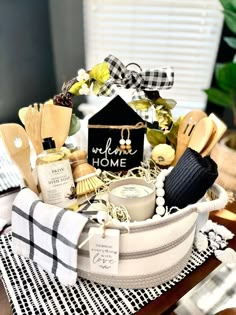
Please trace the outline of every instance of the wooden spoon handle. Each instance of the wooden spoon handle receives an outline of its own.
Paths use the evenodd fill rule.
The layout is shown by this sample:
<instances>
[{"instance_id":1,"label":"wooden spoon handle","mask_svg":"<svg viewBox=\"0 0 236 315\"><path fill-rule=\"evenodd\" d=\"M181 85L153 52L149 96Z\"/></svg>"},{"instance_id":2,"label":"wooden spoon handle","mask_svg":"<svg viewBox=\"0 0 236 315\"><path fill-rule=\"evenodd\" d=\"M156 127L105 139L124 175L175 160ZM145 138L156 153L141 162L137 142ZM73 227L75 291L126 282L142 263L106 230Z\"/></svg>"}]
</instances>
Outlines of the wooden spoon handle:
<instances>
[{"instance_id":1,"label":"wooden spoon handle","mask_svg":"<svg viewBox=\"0 0 236 315\"><path fill-rule=\"evenodd\" d=\"M173 166L175 166L178 161L183 154L187 148L188 146L183 143L184 142L179 141L176 148L175 156L174 161L170 164Z\"/></svg>"},{"instance_id":2,"label":"wooden spoon handle","mask_svg":"<svg viewBox=\"0 0 236 315\"><path fill-rule=\"evenodd\" d=\"M20 170L23 178L27 187L29 188L38 195L39 195L39 192L35 183L33 176L31 172L31 169L27 168L20 167L22 168Z\"/></svg>"},{"instance_id":3,"label":"wooden spoon handle","mask_svg":"<svg viewBox=\"0 0 236 315\"><path fill-rule=\"evenodd\" d=\"M209 116L209 118L213 121L215 128L214 127L214 132L211 137L209 142L206 147L205 147L201 153L201 154L203 157L211 154L211 152L216 144L221 138L227 129L227 125L222 121L215 115L212 112Z\"/></svg>"}]
</instances>

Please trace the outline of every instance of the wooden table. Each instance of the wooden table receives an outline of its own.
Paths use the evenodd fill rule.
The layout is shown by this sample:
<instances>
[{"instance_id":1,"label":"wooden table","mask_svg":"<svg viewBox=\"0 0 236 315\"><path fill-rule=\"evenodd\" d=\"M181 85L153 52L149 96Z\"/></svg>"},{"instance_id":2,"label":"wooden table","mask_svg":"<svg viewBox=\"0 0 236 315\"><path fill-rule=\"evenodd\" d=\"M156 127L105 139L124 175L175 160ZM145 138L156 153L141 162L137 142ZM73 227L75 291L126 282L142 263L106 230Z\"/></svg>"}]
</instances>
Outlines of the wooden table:
<instances>
[{"instance_id":1,"label":"wooden table","mask_svg":"<svg viewBox=\"0 0 236 315\"><path fill-rule=\"evenodd\" d=\"M177 283L174 287L163 294L155 300L151 302L136 313L139 315L147 315L170 314L175 314L174 310L178 301L201 281L209 275L215 268L219 266L220 262L212 255L205 263L199 267L188 276L185 277L181 282ZM210 214L210 219L226 227L230 230L236 235L236 201L235 203L230 204L223 210L215 211ZM11 310L10 305L7 299L6 294L3 287L0 282L0 305L1 315L11 315ZM228 246L236 250L236 236L229 242Z\"/></svg>"}]
</instances>

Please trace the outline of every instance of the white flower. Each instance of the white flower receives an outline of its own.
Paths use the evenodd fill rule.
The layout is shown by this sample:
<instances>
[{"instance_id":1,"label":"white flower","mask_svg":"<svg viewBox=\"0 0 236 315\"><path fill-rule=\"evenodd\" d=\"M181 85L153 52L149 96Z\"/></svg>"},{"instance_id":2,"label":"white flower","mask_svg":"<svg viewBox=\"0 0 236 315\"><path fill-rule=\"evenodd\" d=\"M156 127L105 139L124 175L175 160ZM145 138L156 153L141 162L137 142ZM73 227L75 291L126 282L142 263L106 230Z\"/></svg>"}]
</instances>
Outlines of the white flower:
<instances>
[{"instance_id":1,"label":"white flower","mask_svg":"<svg viewBox=\"0 0 236 315\"><path fill-rule=\"evenodd\" d=\"M84 83L79 91L79 94L82 95L89 95L90 90L87 84L85 83Z\"/></svg>"},{"instance_id":2,"label":"white flower","mask_svg":"<svg viewBox=\"0 0 236 315\"><path fill-rule=\"evenodd\" d=\"M81 70L78 70L78 76L76 77L77 81L81 82L79 81L83 80L86 81L90 79L88 78L90 78L88 73L83 69L79 69Z\"/></svg>"}]
</instances>

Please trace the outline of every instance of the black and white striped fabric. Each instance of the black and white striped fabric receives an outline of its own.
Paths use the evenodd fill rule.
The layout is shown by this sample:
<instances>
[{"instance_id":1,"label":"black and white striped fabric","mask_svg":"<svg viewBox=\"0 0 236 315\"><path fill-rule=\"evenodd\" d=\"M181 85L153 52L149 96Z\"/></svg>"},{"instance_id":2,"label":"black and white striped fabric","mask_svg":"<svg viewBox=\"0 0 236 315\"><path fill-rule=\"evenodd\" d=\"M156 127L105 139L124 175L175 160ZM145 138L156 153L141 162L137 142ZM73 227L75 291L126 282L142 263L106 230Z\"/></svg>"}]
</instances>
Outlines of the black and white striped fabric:
<instances>
[{"instance_id":1,"label":"black and white striped fabric","mask_svg":"<svg viewBox=\"0 0 236 315\"><path fill-rule=\"evenodd\" d=\"M216 162L209 156L202 157L200 153L188 147L178 161L175 167L171 171L165 179L164 187L165 191L165 203L169 208L173 207L177 207L180 209L182 209L188 205L193 204L197 202L204 196L207 191L214 183L218 176L218 168Z\"/></svg>"},{"instance_id":2,"label":"black and white striped fabric","mask_svg":"<svg viewBox=\"0 0 236 315\"><path fill-rule=\"evenodd\" d=\"M88 219L84 216L78 213L71 211L67 211L55 206L46 204L41 201L36 194L26 187L17 196L14 201L12 211L12 234L13 238L12 242L13 250L16 254L26 257L37 263L45 270L57 276L60 281L66 285L74 285L77 279L78 257L78 244L80 235Z\"/></svg>"},{"instance_id":3,"label":"black and white striped fabric","mask_svg":"<svg viewBox=\"0 0 236 315\"><path fill-rule=\"evenodd\" d=\"M215 239L214 247L209 245L206 249L199 253L194 246L190 258L186 266L179 275L170 281L156 287L145 289L122 289L104 286L84 279L78 278L74 286L63 286L56 277L51 276L43 270L37 264L26 258L16 255L12 251L12 236L11 233L0 237L0 265L1 277L8 295L14 315L70 315L74 314L87 315L123 315L134 314L146 304L151 301L157 298L172 287L195 269L206 261L213 253L216 248L223 248L222 245L221 237ZM212 230L213 225L211 221L208 221L210 224L208 229L205 229L204 234Z\"/></svg>"},{"instance_id":4,"label":"black and white striped fabric","mask_svg":"<svg viewBox=\"0 0 236 315\"><path fill-rule=\"evenodd\" d=\"M110 74L110 78L106 81L102 87L99 92L100 95L111 96L115 94L116 90L112 88L112 85L116 85L118 87L122 87L128 89L132 88L136 90L133 96L133 100L138 99L146 98L144 90L152 91L156 91L162 89L169 89L173 86L174 82L174 72L172 67L160 67L152 70L148 70L137 72L132 70L128 70L126 66L116 57L112 55L109 55L103 60L108 63Z\"/></svg>"}]
</instances>

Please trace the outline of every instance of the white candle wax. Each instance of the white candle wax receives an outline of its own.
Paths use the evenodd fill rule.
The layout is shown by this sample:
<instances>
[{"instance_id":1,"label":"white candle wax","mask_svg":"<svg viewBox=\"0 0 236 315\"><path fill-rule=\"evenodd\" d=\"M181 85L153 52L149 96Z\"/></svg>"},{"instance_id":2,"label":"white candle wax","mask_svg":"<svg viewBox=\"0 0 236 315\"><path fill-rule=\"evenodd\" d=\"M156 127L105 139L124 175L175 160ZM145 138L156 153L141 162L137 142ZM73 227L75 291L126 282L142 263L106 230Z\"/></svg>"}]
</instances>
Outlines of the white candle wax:
<instances>
[{"instance_id":1,"label":"white candle wax","mask_svg":"<svg viewBox=\"0 0 236 315\"><path fill-rule=\"evenodd\" d=\"M119 186L117 187L112 190L112 194L118 196L118 197L129 198L140 198L148 195L152 193L152 189L143 185L135 184L127 184L129 185L125 185Z\"/></svg>"}]
</instances>

